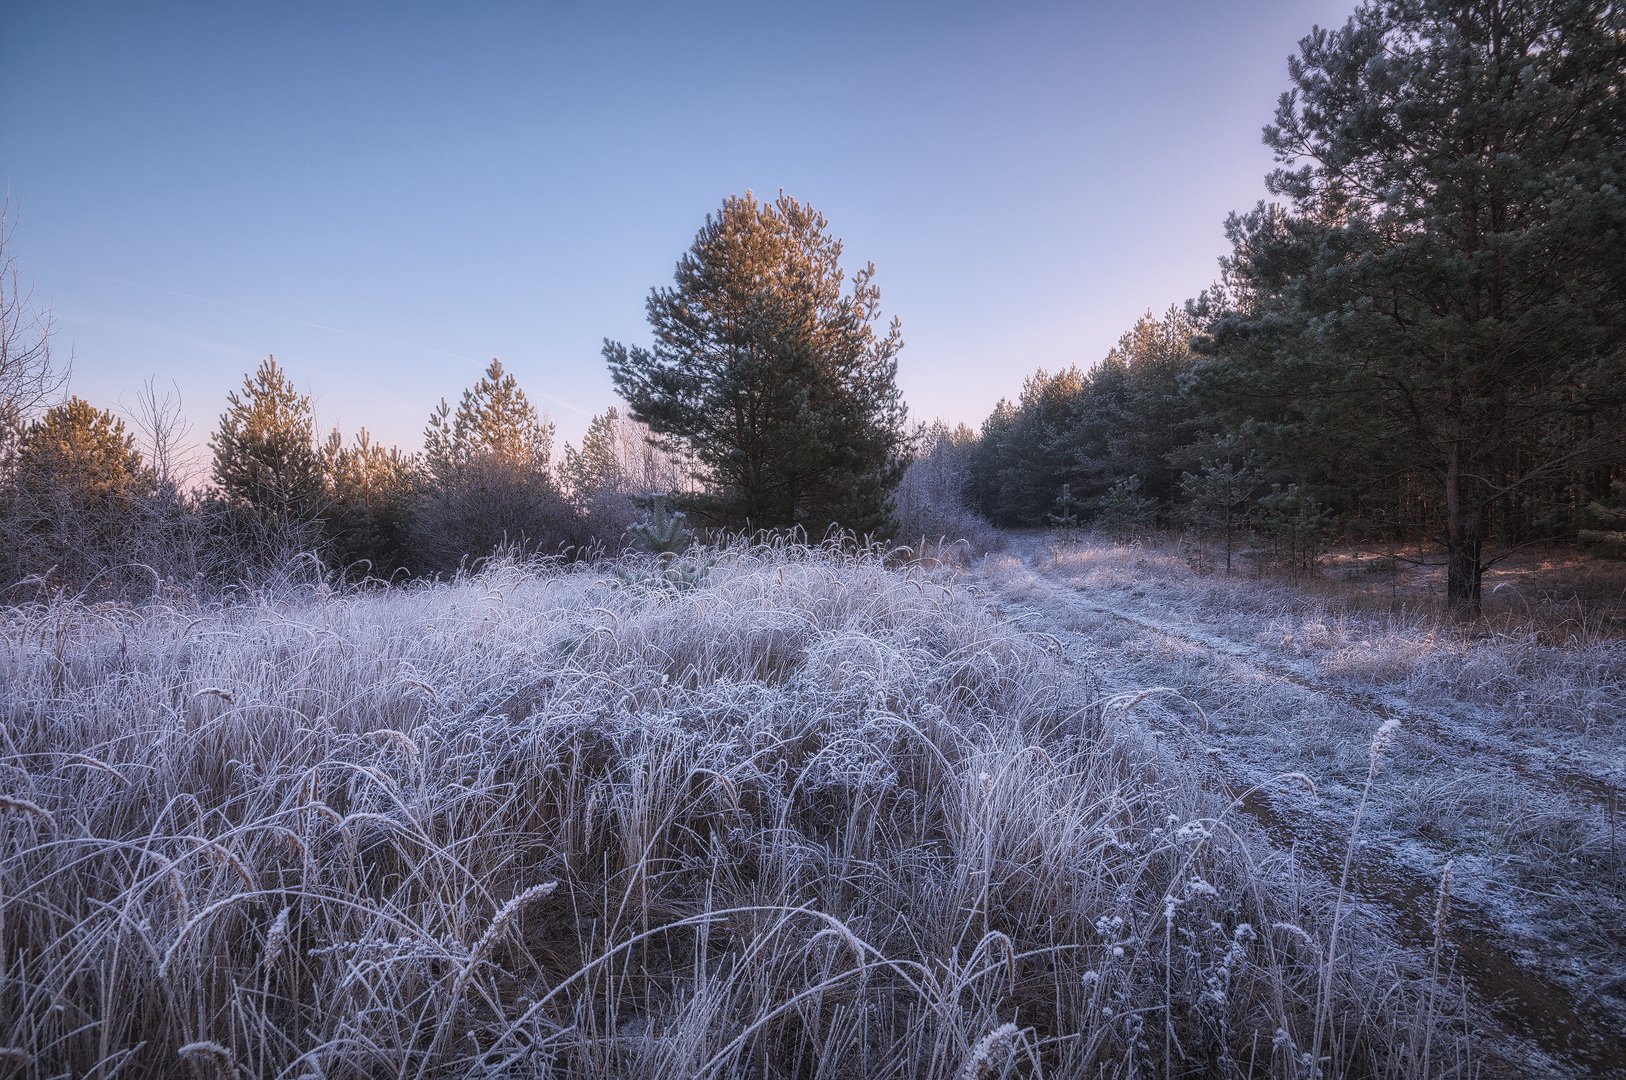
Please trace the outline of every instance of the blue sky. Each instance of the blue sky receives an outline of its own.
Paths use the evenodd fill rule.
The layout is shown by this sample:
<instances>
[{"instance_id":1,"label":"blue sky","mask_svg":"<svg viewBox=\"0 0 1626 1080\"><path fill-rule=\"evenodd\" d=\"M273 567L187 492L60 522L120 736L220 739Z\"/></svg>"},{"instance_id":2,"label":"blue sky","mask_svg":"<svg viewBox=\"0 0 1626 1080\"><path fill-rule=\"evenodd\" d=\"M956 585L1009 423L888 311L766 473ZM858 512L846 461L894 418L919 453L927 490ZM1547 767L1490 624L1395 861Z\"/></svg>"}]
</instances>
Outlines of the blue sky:
<instances>
[{"instance_id":1,"label":"blue sky","mask_svg":"<svg viewBox=\"0 0 1626 1080\"><path fill-rule=\"evenodd\" d=\"M10 2L0 43L0 180L10 189L18 262L56 312L61 352L74 352L73 390L102 406L130 405L146 377L178 385L201 444L243 373L271 352L316 399L322 420L415 449L432 405L457 396L496 355L571 440L615 397L599 353L602 338L644 342L643 302L728 193L788 191L824 211L853 265L874 261L886 311L903 319L899 381L914 416L977 422L1034 369L1096 362L1140 313L1191 297L1215 276L1224 214L1259 200L1270 159L1258 136L1287 80L1285 58L1313 24L1341 24L1354 2L817 4L109 4Z\"/></svg>"}]
</instances>

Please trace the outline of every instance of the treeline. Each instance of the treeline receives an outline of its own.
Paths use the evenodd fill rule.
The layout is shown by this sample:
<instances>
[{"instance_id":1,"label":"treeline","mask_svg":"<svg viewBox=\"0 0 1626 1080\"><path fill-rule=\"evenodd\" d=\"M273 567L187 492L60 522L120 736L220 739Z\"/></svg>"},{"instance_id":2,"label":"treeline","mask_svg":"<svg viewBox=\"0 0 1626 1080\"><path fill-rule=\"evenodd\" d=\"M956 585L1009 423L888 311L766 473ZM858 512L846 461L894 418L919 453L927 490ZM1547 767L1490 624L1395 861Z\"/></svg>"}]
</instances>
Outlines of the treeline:
<instances>
[{"instance_id":1,"label":"treeline","mask_svg":"<svg viewBox=\"0 0 1626 1080\"><path fill-rule=\"evenodd\" d=\"M1316 402L1313 391L1265 410L1237 386L1238 375L1192 313L1176 305L1160 316L1144 315L1096 367L1032 374L1016 401L1001 401L984 423L969 457L967 482L973 506L992 521L1005 526L1089 525L1125 538L1157 530L1195 530L1223 540L1228 556L1246 544L1254 554L1309 568L1332 539L1411 543L1443 534L1445 507L1428 471L1376 437L1382 428L1354 414L1330 415L1337 402ZM1575 453L1571 465L1519 483L1504 480L1481 525L1484 538L1504 550L1532 540L1580 540L1605 555L1626 555L1619 532L1626 520L1626 453ZM1599 425L1626 424L1626 410L1582 418L1574 434L1555 424L1540 433L1553 456L1585 444L1586 433Z\"/></svg>"},{"instance_id":2,"label":"treeline","mask_svg":"<svg viewBox=\"0 0 1626 1080\"><path fill-rule=\"evenodd\" d=\"M1500 554L1533 538L1581 538L1606 550L1620 547L1626 443L1626 90L1626 10L1605 0L1539 0L1465 5L1444 0L1389 0L1362 4L1342 29L1312 31L1288 66L1291 83L1263 137L1280 165L1266 180L1274 201L1229 218L1221 281L1185 308L1137 326L1098 370L1035 375L1017 403L1003 403L987 421L973 482L979 504L999 521L1032 524L1082 515L1123 529L1190 519L1233 532L1261 522L1307 557L1327 531L1437 540L1447 566L1447 595L1456 607L1478 608L1483 570Z\"/></svg>"},{"instance_id":3,"label":"treeline","mask_svg":"<svg viewBox=\"0 0 1626 1080\"><path fill-rule=\"evenodd\" d=\"M594 418L580 445L554 453L554 430L497 360L454 406L444 400L431 412L418 454L381 445L366 432L320 434L311 401L270 356L231 394L211 436L207 483L189 483L180 465L185 432L178 402L148 387L128 427L123 419L76 397L56 404L66 380L50 363L50 324L16 287L0 290L0 574L0 601L63 590L101 597L142 597L166 590L210 591L289 573L381 580L448 573L500 550L522 555L620 551L647 514L672 533L668 500L702 526L729 531L786 530L817 542L835 530L857 538L954 537L987 528L964 509L961 488L972 433L937 426L908 431L895 377L901 333L896 319L876 333L881 316L872 266L844 276L840 246L817 211L785 195L767 204L747 194L726 199L680 262L671 287L652 289L647 311L655 342L648 348L606 342L603 356L632 414L612 408Z\"/></svg>"},{"instance_id":4,"label":"treeline","mask_svg":"<svg viewBox=\"0 0 1626 1080\"><path fill-rule=\"evenodd\" d=\"M0 579L15 597L30 591L63 589L125 599L163 588L210 590L300 569L374 579L442 573L501 549L523 554L571 552L595 545L617 545L653 494L683 490L690 482L686 470L651 441L647 429L612 409L594 418L581 443L554 457L553 430L496 360L455 407L444 401L430 415L421 454L377 444L365 429L346 440L337 430L319 438L313 405L270 356L233 392L210 440L210 484L187 484L178 457L184 430L177 402L147 389L130 428L123 419L74 396L25 422L0 454Z\"/></svg>"},{"instance_id":5,"label":"treeline","mask_svg":"<svg viewBox=\"0 0 1626 1080\"><path fill-rule=\"evenodd\" d=\"M497 552L572 556L621 550L668 499L691 508L714 505L722 496L706 488L695 464L663 447L649 427L612 408L593 418L580 444L555 455L553 426L541 417L513 376L496 359L454 407L443 400L430 415L419 454L381 445L363 428L347 440L337 429L320 438L311 399L298 391L274 357L267 357L229 399L210 438L209 483L188 483L181 444L186 433L177 399L146 387L130 423L77 397L44 409L0 449L0 581L10 601L62 590L99 598L141 599L166 590L197 594L276 578L386 580L447 573ZM976 436L938 424L919 427L904 443L897 491L887 490L885 533L991 542L987 525L964 508L961 490ZM728 519L724 527L745 528L749 521Z\"/></svg>"},{"instance_id":6,"label":"treeline","mask_svg":"<svg viewBox=\"0 0 1626 1080\"><path fill-rule=\"evenodd\" d=\"M1053 374L1042 370L1027 379L1017 402L1001 401L983 424L969 477L976 506L993 521L1007 525L1045 525L1070 515L1083 521L1126 530L1176 524L1182 466L1193 467L1219 427L1213 415L1187 389L1196 358L1189 345L1196 328L1183 312L1172 307L1161 319L1148 314L1128 332L1099 364L1085 372L1075 366Z\"/></svg>"}]
</instances>

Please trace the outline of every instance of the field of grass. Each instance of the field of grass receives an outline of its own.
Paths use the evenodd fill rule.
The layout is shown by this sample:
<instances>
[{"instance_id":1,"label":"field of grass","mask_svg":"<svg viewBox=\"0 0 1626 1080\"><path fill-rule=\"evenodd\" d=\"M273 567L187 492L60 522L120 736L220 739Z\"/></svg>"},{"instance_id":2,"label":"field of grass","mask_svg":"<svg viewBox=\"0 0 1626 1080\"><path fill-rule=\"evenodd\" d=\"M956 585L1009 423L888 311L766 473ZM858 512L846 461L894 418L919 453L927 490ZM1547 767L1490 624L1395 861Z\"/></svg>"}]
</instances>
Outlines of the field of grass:
<instances>
[{"instance_id":1,"label":"field of grass","mask_svg":"<svg viewBox=\"0 0 1626 1080\"><path fill-rule=\"evenodd\" d=\"M1147 720L1144 696L1112 683L1113 644L1096 638L1090 663L1001 595L999 578L827 550L778 545L713 552L676 586L633 565L498 565L452 583L351 594L315 590L199 607L106 608L61 604L6 610L0 624L0 1073L22 1077L746 1076L763 1077L1497 1076L1523 1074L1535 1061L1484 1024L1439 934L1433 949L1409 947L1241 808L1249 796L1212 783L1209 763ZM1396 747L1365 731L1354 771L1375 774ZM1579 690L1563 700L1577 728L1615 730ZM1270 796L1311 786L1297 766L1259 779ZM1343 818L1331 854L1349 870L1357 821Z\"/></svg>"}]
</instances>

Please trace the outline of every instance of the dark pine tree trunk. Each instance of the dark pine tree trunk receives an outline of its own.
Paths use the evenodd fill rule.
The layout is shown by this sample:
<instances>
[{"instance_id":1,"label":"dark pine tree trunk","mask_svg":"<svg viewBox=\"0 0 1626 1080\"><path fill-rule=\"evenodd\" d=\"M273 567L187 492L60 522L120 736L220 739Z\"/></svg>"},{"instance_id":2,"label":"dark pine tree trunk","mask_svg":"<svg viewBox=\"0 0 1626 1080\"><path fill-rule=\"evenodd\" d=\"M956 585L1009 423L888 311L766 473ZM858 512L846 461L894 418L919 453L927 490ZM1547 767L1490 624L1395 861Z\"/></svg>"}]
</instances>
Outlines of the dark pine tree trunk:
<instances>
[{"instance_id":1,"label":"dark pine tree trunk","mask_svg":"<svg viewBox=\"0 0 1626 1080\"><path fill-rule=\"evenodd\" d=\"M1449 453L1446 476L1447 600L1451 611L1459 616L1476 617L1481 611L1483 565L1481 560L1483 528L1488 496L1486 481L1477 469L1464 469L1461 444L1454 443Z\"/></svg>"},{"instance_id":2,"label":"dark pine tree trunk","mask_svg":"<svg viewBox=\"0 0 1626 1080\"><path fill-rule=\"evenodd\" d=\"M1481 541L1476 531L1460 539L1453 538L1449 541L1447 550L1448 566L1447 591L1448 602L1453 612L1465 616L1477 616L1480 612L1482 593Z\"/></svg>"}]
</instances>

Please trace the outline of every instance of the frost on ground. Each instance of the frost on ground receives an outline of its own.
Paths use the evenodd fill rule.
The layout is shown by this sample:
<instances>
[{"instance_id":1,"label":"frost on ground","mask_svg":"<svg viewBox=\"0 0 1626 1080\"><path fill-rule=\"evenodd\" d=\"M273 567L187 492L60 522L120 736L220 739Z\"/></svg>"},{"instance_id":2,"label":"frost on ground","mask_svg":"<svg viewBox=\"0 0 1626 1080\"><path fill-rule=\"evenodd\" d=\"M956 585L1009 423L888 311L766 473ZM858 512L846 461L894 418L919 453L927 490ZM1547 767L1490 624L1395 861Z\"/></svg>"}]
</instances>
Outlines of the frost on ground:
<instances>
[{"instance_id":1,"label":"frost on ground","mask_svg":"<svg viewBox=\"0 0 1626 1080\"><path fill-rule=\"evenodd\" d=\"M0 1056L9 1075L342 1077L506 1075L846 1077L1502 1075L1530 1066L1502 1041L1482 1036L1457 984L1386 939L1378 922L1293 861L1190 761L1037 630L993 612L986 596L949 570L889 569L877 558L784 546L724 551L697 573L664 578L630 569L499 566L454 584L357 594L266 598L205 610L36 607L4 613L0 674Z\"/></svg>"},{"instance_id":2,"label":"frost on ground","mask_svg":"<svg viewBox=\"0 0 1626 1080\"><path fill-rule=\"evenodd\" d=\"M1626 642L1615 636L1537 622L1460 627L1429 613L1367 613L1295 585L1193 573L1176 550L1089 541L1056 549L1030 538L1015 557L991 559L982 571L1007 610L1035 612L1028 625L1047 628L1110 687L1165 686L1171 692L1141 710L1146 720L1210 764L1207 773L1223 787L1245 787L1290 768L1305 771L1317 787L1314 798L1275 788L1255 815L1283 846L1296 846L1302 864L1337 878L1337 850L1366 787L1369 741L1379 724L1399 722L1390 759L1372 785L1352 890L1398 938L1417 947L1432 943L1436 884L1451 866L1457 968L1498 1011L1500 1021L1589 1071L1626 1071L1626 843L1620 819L1626 800Z\"/></svg>"}]
</instances>

